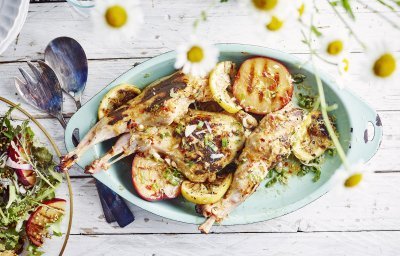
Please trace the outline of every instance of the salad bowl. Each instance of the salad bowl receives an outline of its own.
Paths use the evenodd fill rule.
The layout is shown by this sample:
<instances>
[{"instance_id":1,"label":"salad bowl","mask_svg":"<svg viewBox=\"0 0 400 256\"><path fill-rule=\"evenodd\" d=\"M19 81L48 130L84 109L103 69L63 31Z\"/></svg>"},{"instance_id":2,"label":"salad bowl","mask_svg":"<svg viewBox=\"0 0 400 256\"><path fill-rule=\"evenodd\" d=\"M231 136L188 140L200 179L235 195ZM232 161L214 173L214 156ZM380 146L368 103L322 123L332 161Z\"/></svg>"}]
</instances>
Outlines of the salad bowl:
<instances>
[{"instance_id":1,"label":"salad bowl","mask_svg":"<svg viewBox=\"0 0 400 256\"><path fill-rule=\"evenodd\" d=\"M382 125L378 115L369 105L349 91L339 89L334 80L322 71L314 70L311 65L302 65L302 61L289 54L266 48L251 45L231 44L217 44L220 54L219 61L231 60L239 65L246 59L256 56L263 56L275 59L285 65L291 74L301 74L305 76L304 82L316 93L317 89L314 75L317 71L323 83L328 104L337 104L338 108L330 113L336 118L336 124L340 141L350 162L356 162L360 160L368 161L378 150L382 137ZM223 221L222 225L244 224L268 220L288 213L303 207L326 193L332 186L332 177L336 169L341 168L341 160L335 156L326 159L322 166L320 179L315 183L310 176L290 178L287 185L277 185L267 188L264 181L256 192ZM176 52L172 51L151 59L127 71L108 85L83 106L69 121L65 134L65 141L68 152L74 148L71 138L74 129L78 128L83 136L97 121L97 111L100 101L110 88L122 83L130 83L142 89L152 82L173 73ZM144 209L163 217L188 223L198 224L203 222L204 218L195 212L194 204L188 202L180 198L155 202L149 202L142 199L136 192L131 181L131 172L132 158L128 158L113 165L109 170L99 172L93 176L101 181L130 202ZM85 154L78 163L83 168L102 155L111 147L112 143L108 141L95 146ZM369 136L367 127L373 125L373 136Z\"/></svg>"},{"instance_id":2,"label":"salad bowl","mask_svg":"<svg viewBox=\"0 0 400 256\"><path fill-rule=\"evenodd\" d=\"M63 178L63 180L59 186L55 189L55 198L60 198L66 200L66 205L65 212L60 223L58 232L62 234L57 236L53 235L49 238L44 239L44 243L43 246L37 249L41 252L50 252L55 255L63 255L65 249L68 241L72 223L73 211L73 198L71 182L68 174L66 173ZM30 127L34 134L34 140L36 140L50 152L53 156L53 161L55 162L59 161L59 157L61 156L61 152L54 141L44 127L31 115L17 104L10 101L0 96L0 116L2 116L11 108L15 108L11 113L12 124L18 125L23 121L28 120L29 122L28 126ZM28 253L26 245L21 255L31 255L33 252ZM53 201L54 198L46 201L49 202ZM31 212L29 216L32 216ZM25 221L23 225L26 225ZM41 195L38 195L39 198Z\"/></svg>"}]
</instances>

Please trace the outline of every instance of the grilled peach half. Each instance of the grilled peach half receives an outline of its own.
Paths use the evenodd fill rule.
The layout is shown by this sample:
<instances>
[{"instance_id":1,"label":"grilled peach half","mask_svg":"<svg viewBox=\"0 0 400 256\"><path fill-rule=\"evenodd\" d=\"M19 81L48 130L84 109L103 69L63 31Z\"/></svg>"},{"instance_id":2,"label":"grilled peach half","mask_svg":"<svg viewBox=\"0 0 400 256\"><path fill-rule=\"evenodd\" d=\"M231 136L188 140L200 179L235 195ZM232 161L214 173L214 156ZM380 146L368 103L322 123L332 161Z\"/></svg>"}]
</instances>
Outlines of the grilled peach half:
<instances>
[{"instance_id":1,"label":"grilled peach half","mask_svg":"<svg viewBox=\"0 0 400 256\"><path fill-rule=\"evenodd\" d=\"M29 239L33 244L39 247L43 244L44 240L48 233L47 228L48 224L51 224L57 221L64 215L66 204L66 200L58 198L54 198L49 200L41 203L44 205L38 207L30 216L26 224L26 232Z\"/></svg>"},{"instance_id":2,"label":"grilled peach half","mask_svg":"<svg viewBox=\"0 0 400 256\"><path fill-rule=\"evenodd\" d=\"M284 107L291 100L293 92L292 78L286 67L281 63L272 59L264 57L254 57L243 62L236 76L233 88L233 93L239 104L243 107L245 111L257 114L265 114L276 111Z\"/></svg>"},{"instance_id":3,"label":"grilled peach half","mask_svg":"<svg viewBox=\"0 0 400 256\"><path fill-rule=\"evenodd\" d=\"M148 201L157 201L159 200L175 198L180 195L181 191L182 176L176 169L169 166L161 159L156 159L149 155L145 155L137 154L133 160L132 171L132 176L133 184L139 196Z\"/></svg>"}]
</instances>

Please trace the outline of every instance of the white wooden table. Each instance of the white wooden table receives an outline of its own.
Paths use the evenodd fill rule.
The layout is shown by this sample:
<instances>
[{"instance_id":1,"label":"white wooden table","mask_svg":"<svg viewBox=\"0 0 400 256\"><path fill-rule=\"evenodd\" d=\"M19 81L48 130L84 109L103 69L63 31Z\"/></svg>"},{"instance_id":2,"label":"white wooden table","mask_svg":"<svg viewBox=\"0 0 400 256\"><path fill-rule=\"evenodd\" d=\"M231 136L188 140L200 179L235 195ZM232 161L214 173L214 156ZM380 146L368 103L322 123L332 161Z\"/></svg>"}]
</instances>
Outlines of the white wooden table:
<instances>
[{"instance_id":1,"label":"white wooden table","mask_svg":"<svg viewBox=\"0 0 400 256\"><path fill-rule=\"evenodd\" d=\"M132 205L132 209L136 217L135 222L124 228L106 223L92 177L82 174L77 168L71 171L75 205L72 233L65 255L296 255L400 255L400 77L392 85L381 88L372 83L360 81L361 74L352 75L349 86L379 111L384 127L384 139L380 149L369 165L375 172L367 187L341 197L331 192L298 211L276 219L256 224L233 226L216 226L210 235L199 234L196 226L164 219ZM26 23L21 33L9 49L0 56L0 95L16 102L20 102L32 112L50 132L64 153L63 131L57 121L28 107L15 92L13 77L20 75L17 69L27 60L42 59L44 48L51 39L60 36L69 36L78 40L86 50L89 60L89 79L83 101L89 100L94 94L127 69L147 59L172 49L190 34L193 22L199 15L200 11L210 6L210 1L182 0L141 0L145 13L145 24L134 42L125 42L119 48L103 46L100 38L95 38L87 31L84 18L80 16L64 2L50 3L31 3ZM257 44L279 49L306 59L309 54L305 46L296 39L297 32L293 31L293 37L282 40L271 40L257 36L252 30L252 20L239 9L234 1L218 5L208 12L208 22L200 26L199 31L213 42L231 42ZM355 10L358 16L358 30L365 40L382 37L388 38L397 46L396 51L400 52L400 33L386 25L369 10L360 5ZM325 5L320 11L320 27L343 27ZM70 116L75 110L72 101L66 97L65 116ZM352 49L351 57L359 60L361 49L357 46ZM400 13L391 14L382 6L377 10L391 17ZM334 72L332 67L321 63L320 67Z\"/></svg>"}]
</instances>

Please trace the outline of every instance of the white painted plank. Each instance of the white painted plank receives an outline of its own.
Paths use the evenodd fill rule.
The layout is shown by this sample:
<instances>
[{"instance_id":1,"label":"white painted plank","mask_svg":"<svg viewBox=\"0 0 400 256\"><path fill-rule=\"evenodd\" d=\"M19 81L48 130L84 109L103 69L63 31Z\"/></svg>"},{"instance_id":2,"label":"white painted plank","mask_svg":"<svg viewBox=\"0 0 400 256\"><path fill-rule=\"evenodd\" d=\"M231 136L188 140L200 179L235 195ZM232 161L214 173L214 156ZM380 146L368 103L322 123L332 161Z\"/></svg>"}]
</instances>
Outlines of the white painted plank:
<instances>
[{"instance_id":1,"label":"white painted plank","mask_svg":"<svg viewBox=\"0 0 400 256\"><path fill-rule=\"evenodd\" d=\"M400 232L341 232L337 233L305 233L283 234L268 233L260 234L243 234L182 235L115 235L93 236L71 236L66 251L66 255L147 255L151 256L162 255L247 255L251 256L256 255L305 255L310 256L335 255L373 256L378 255L393 256L397 255L400 248L399 238Z\"/></svg>"},{"instance_id":2,"label":"white painted plank","mask_svg":"<svg viewBox=\"0 0 400 256\"><path fill-rule=\"evenodd\" d=\"M269 221L246 225L226 226L215 226L212 232L221 233L244 232L316 232L327 231L334 232L338 231L393 230L400 230L400 185L400 173L378 173L371 176L366 186L352 192L341 194L336 191L332 191L312 203L297 211ZM72 234L114 234L123 233L127 234L134 233L198 233L197 226L174 221L163 218L134 206L130 205L136 219L133 223L124 228L120 228L116 223L110 224L106 223L101 208L94 182L92 178L72 179L74 195L74 218Z\"/></svg>"},{"instance_id":3,"label":"white painted plank","mask_svg":"<svg viewBox=\"0 0 400 256\"><path fill-rule=\"evenodd\" d=\"M199 17L201 10L207 9L212 1L141 1L146 15L144 26L135 39L130 41L121 39L120 45L111 44L105 45L104 38L108 35L94 35L89 21L76 13L71 8L67 8L67 3L52 3L31 5L26 23L20 35L13 45L0 57L0 61L11 61L42 58L42 53L49 40L59 36L70 36L79 40L86 50L90 59L107 58L151 57L175 48L177 44L188 38L192 31L192 25L195 19ZM299 28L293 27L288 28L287 34L290 38L274 40L271 36L261 36L257 29L254 20L249 17L243 9L238 7L235 2L225 4L218 4L208 12L208 22L202 25L198 30L199 36L204 36L215 43L227 42L234 43L247 43L266 46L294 53L308 53L307 47L300 42L301 38ZM362 8L355 25L360 36L367 42L390 35L391 43L398 48L400 44L400 32L387 25L383 20L372 13ZM329 8L322 8L316 19L320 22L316 24L322 28L332 27L336 30L344 27L341 22L337 19ZM385 16L393 19L398 18L397 14L389 13L384 13ZM355 51L361 51L360 47L355 45L351 50Z\"/></svg>"}]
</instances>

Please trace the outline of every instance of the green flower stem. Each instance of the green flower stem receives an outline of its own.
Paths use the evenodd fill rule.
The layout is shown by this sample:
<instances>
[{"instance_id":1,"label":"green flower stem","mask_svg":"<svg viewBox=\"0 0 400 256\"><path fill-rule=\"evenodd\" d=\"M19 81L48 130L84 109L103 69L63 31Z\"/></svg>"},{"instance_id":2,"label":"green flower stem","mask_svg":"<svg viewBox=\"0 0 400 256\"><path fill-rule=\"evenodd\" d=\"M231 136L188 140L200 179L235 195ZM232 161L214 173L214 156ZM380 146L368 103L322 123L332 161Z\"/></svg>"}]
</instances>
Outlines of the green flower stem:
<instances>
[{"instance_id":1,"label":"green flower stem","mask_svg":"<svg viewBox=\"0 0 400 256\"><path fill-rule=\"evenodd\" d=\"M400 28L395 22L390 19L385 15L382 14L382 13L371 7L367 4L360 0L357 0L357 2L363 5L368 9L385 21L393 27L397 29L400 29ZM395 13L397 17L400 17L396 12L392 12Z\"/></svg>"},{"instance_id":2,"label":"green flower stem","mask_svg":"<svg viewBox=\"0 0 400 256\"><path fill-rule=\"evenodd\" d=\"M334 145L343 164L347 171L348 170L350 169L346 156L346 155L342 147L330 121L328 114L328 107L325 98L324 91L321 79L320 78L315 67L315 63L313 58L311 56L315 76L318 88L319 97L320 101L320 107L323 118L325 125Z\"/></svg>"},{"instance_id":3,"label":"green flower stem","mask_svg":"<svg viewBox=\"0 0 400 256\"><path fill-rule=\"evenodd\" d=\"M340 20L347 28L349 31L353 36L358 43L362 48L366 49L366 48L365 44L361 41L357 35L348 23L344 18L338 11L334 5L328 0L327 1L328 3L331 7L335 13L336 15Z\"/></svg>"},{"instance_id":4,"label":"green flower stem","mask_svg":"<svg viewBox=\"0 0 400 256\"><path fill-rule=\"evenodd\" d=\"M377 2L391 10L391 11L396 12L397 10L396 8L391 5L387 3L383 0L377 0ZM397 5L398 6L400 5L400 1L396 1L398 2ZM394 2L393 0L391 1Z\"/></svg>"}]
</instances>

